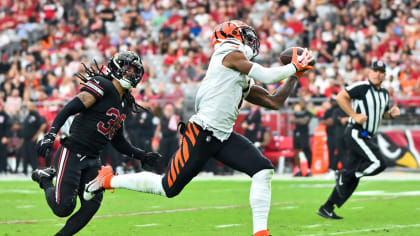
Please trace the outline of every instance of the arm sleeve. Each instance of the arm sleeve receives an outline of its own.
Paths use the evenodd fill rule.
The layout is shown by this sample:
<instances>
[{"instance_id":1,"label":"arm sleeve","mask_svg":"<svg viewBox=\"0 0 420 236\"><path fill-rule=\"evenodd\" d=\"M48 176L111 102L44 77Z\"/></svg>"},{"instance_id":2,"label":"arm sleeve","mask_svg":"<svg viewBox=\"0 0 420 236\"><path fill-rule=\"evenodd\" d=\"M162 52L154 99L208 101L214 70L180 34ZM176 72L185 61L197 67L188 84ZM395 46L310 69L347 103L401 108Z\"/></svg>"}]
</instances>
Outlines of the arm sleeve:
<instances>
[{"instance_id":1,"label":"arm sleeve","mask_svg":"<svg viewBox=\"0 0 420 236\"><path fill-rule=\"evenodd\" d=\"M271 84L276 83L285 79L293 75L296 71L296 69L294 65L290 63L284 66L266 68L256 63L253 63L253 65L250 70L248 74L248 75L256 80L265 84Z\"/></svg>"},{"instance_id":2,"label":"arm sleeve","mask_svg":"<svg viewBox=\"0 0 420 236\"><path fill-rule=\"evenodd\" d=\"M83 111L86 109L84 105L81 100L77 97L75 97L75 98L65 105L62 110L58 113L53 122L51 127L50 132L57 134L60 129L66 121L68 118L70 116Z\"/></svg>"},{"instance_id":3,"label":"arm sleeve","mask_svg":"<svg viewBox=\"0 0 420 236\"><path fill-rule=\"evenodd\" d=\"M111 142L115 149L121 153L131 157L144 155L145 151L135 147L129 143L126 139L123 134L123 128L120 128L115 135Z\"/></svg>"}]
</instances>

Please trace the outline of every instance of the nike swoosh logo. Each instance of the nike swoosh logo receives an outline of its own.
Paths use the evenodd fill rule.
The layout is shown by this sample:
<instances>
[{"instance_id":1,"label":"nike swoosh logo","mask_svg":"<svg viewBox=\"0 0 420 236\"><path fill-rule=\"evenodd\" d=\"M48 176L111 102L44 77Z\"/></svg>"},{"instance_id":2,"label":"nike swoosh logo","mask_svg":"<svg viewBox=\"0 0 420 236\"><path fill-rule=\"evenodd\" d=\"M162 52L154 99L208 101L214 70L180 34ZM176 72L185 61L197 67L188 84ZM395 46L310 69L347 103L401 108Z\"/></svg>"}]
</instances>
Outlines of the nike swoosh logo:
<instances>
[{"instance_id":1,"label":"nike swoosh logo","mask_svg":"<svg viewBox=\"0 0 420 236\"><path fill-rule=\"evenodd\" d=\"M332 216L333 215L331 211L331 213L324 209L324 211L328 216Z\"/></svg>"},{"instance_id":2,"label":"nike swoosh logo","mask_svg":"<svg viewBox=\"0 0 420 236\"><path fill-rule=\"evenodd\" d=\"M339 184L340 186L343 185L342 179L342 175L340 174L339 180Z\"/></svg>"}]
</instances>

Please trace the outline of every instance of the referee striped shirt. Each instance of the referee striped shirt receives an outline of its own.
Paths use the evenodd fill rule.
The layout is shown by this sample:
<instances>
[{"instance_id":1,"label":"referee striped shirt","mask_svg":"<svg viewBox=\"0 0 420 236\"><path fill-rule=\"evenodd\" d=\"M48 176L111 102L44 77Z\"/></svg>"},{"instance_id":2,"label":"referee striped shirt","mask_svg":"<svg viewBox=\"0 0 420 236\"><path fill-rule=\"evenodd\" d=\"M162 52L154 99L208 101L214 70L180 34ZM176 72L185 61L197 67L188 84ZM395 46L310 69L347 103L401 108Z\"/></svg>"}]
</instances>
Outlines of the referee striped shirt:
<instances>
[{"instance_id":1,"label":"referee striped shirt","mask_svg":"<svg viewBox=\"0 0 420 236\"><path fill-rule=\"evenodd\" d=\"M384 88L379 89L369 81L361 81L363 82L358 82L345 88L347 92L352 100L352 107L356 113L360 113L365 114L368 118L366 122L362 126L363 129L366 130L369 135L372 136L376 134L384 113L389 110L389 95L388 91ZM351 117L348 122L351 124L356 124L355 120Z\"/></svg>"}]
</instances>

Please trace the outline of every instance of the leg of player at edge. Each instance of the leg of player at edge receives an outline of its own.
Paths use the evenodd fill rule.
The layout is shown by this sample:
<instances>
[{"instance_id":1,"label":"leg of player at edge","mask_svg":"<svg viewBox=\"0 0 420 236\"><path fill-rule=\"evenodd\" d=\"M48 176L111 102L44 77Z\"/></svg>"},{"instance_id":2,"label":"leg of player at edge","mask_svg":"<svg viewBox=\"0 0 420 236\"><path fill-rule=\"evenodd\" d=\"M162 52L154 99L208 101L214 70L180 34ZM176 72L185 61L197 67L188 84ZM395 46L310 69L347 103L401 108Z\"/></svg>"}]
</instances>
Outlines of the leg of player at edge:
<instances>
[{"instance_id":1,"label":"leg of player at edge","mask_svg":"<svg viewBox=\"0 0 420 236\"><path fill-rule=\"evenodd\" d=\"M114 175L110 166L102 167L97 177L86 186L84 196L86 200L94 197L96 193L104 189L110 189L121 188L159 195L171 198L179 194L186 185L198 174L209 158L213 157L227 165L237 170L244 172L253 177L250 192L250 204L252 208L254 235L263 236L269 235L267 227L267 223L271 200L271 180L274 173L274 168L269 160L263 157L261 153L253 146L251 142L239 134L233 133L229 139L224 142L222 142L210 136L211 133L194 124L190 123L188 125L187 135L184 135L182 144L176 154L171 160L167 171L163 176L148 172L142 172L133 174L119 175ZM237 155L242 157L239 162ZM195 143L194 147L191 143ZM192 131L193 129L199 132Z\"/></svg>"}]
</instances>

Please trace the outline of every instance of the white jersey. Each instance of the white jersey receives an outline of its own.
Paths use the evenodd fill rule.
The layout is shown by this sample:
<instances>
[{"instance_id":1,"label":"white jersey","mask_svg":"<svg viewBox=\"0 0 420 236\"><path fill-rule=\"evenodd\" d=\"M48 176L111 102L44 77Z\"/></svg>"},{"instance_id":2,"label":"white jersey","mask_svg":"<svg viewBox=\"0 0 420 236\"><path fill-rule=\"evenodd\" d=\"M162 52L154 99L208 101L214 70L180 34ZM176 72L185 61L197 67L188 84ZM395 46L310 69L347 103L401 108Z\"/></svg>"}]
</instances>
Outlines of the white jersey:
<instances>
[{"instance_id":1,"label":"white jersey","mask_svg":"<svg viewBox=\"0 0 420 236\"><path fill-rule=\"evenodd\" d=\"M196 114L191 117L190 121L199 125L204 129L212 131L215 137L222 141L227 140L233 130L233 127L239 113L239 109L243 99L248 95L250 89L255 82L246 75L232 69L225 67L222 63L225 56L231 52L236 51L240 51L247 55L247 50L243 44L236 40L226 40L216 46L210 61L208 70L201 84L196 96L195 107Z\"/></svg>"}]
</instances>

